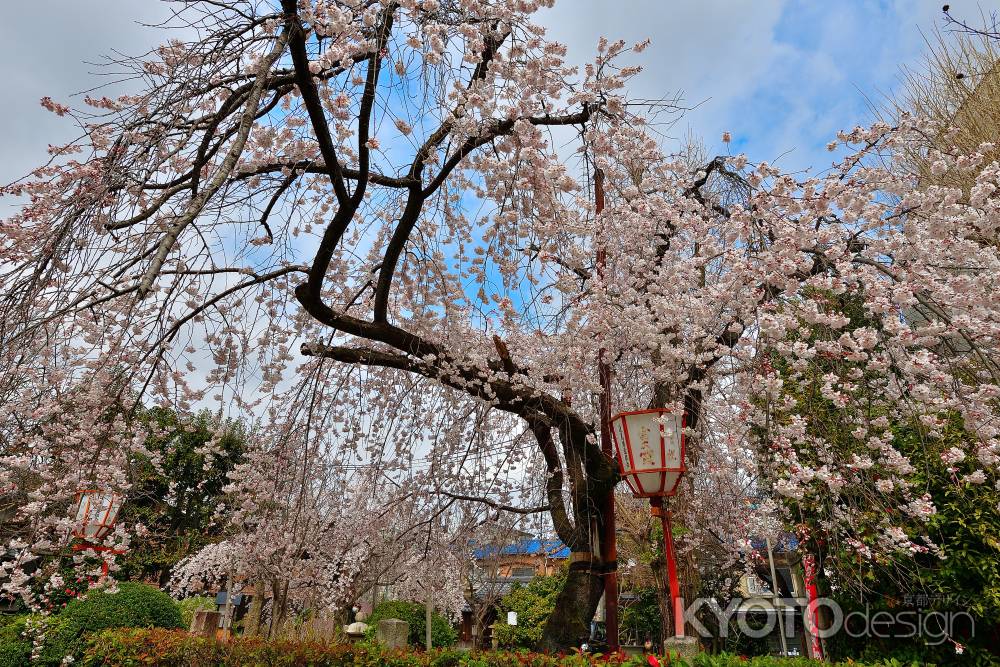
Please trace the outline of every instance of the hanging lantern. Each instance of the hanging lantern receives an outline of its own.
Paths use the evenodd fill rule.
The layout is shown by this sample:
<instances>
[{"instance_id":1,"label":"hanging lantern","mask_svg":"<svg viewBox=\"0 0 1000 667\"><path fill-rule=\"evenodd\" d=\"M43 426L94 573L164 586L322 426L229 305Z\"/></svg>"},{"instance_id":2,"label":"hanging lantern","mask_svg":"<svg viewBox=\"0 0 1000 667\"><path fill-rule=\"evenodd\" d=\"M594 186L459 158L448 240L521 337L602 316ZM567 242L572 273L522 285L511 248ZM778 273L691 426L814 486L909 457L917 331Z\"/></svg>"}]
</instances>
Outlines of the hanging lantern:
<instances>
[{"instance_id":1,"label":"hanging lantern","mask_svg":"<svg viewBox=\"0 0 1000 667\"><path fill-rule=\"evenodd\" d=\"M73 530L73 536L90 542L99 541L108 535L113 528L120 508L123 502L123 495L116 493L97 490L82 490L77 492L75 524Z\"/></svg>"},{"instance_id":2,"label":"hanging lantern","mask_svg":"<svg viewBox=\"0 0 1000 667\"><path fill-rule=\"evenodd\" d=\"M612 420L612 432L621 475L636 497L651 498L674 495L684 472L684 454L683 417L664 409L619 413Z\"/></svg>"},{"instance_id":3,"label":"hanging lantern","mask_svg":"<svg viewBox=\"0 0 1000 667\"><path fill-rule=\"evenodd\" d=\"M664 509L663 497L675 495L682 475L686 472L684 465L684 417L662 408L642 411L621 413L611 420L611 428L621 475L636 497L649 498L653 515L659 517L663 525L664 545L675 637L684 637L685 629L684 615L676 564L676 552L673 541L670 509Z\"/></svg>"}]
</instances>

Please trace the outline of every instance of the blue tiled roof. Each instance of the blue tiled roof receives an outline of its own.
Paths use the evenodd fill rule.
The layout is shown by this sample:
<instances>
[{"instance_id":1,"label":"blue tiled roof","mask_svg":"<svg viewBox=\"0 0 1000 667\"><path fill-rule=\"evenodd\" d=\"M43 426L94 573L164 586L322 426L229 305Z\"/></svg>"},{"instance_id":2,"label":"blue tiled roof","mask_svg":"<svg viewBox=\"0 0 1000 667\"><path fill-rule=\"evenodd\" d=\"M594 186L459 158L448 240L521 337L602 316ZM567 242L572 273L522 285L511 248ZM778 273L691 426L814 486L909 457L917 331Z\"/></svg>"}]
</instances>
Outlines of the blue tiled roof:
<instances>
[{"instance_id":1,"label":"blue tiled roof","mask_svg":"<svg viewBox=\"0 0 1000 667\"><path fill-rule=\"evenodd\" d=\"M569 559L570 549L557 539L546 539L528 538L504 546L499 549L499 555L505 556L512 555L543 555L548 558L555 559ZM473 554L475 558L480 559L498 555L498 548L491 546L485 546L474 549Z\"/></svg>"},{"instance_id":2,"label":"blue tiled roof","mask_svg":"<svg viewBox=\"0 0 1000 667\"><path fill-rule=\"evenodd\" d=\"M774 552L789 552L796 551L798 547L799 541L794 534L785 532L779 534L777 541L772 546ZM766 550L766 542L764 538L759 537L751 538L751 544L752 548L758 551Z\"/></svg>"}]
</instances>

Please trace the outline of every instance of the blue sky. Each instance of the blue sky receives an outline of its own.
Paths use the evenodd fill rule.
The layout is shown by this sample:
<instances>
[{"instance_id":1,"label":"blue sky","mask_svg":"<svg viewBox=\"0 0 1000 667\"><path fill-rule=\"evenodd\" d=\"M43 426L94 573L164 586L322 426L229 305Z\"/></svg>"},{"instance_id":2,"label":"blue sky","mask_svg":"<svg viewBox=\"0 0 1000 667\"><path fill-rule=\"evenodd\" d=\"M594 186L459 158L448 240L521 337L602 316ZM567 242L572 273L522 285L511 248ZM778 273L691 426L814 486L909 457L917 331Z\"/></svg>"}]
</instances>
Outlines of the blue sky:
<instances>
[{"instance_id":1,"label":"blue sky","mask_svg":"<svg viewBox=\"0 0 1000 667\"><path fill-rule=\"evenodd\" d=\"M733 149L747 152L752 160L776 160L787 169L828 168L832 157L822 148L841 129L872 120L866 98L875 99L898 85L900 65L916 63L924 46L920 31L930 32L941 18L939 0L846 0L797 2L781 0L559 0L554 9L541 12L540 21L550 28L550 36L569 45L571 59L581 62L591 59L599 34L635 41L650 37L653 45L633 59L646 68L635 83L635 96L653 98L682 92L688 104L702 103L675 126L670 134L681 138L688 129L704 138L710 153L725 151L720 139L722 131L733 132ZM37 106L42 95L61 100L101 82L92 63L117 48L127 53L142 53L163 35L136 22L153 22L164 16L169 5L151 0L48 0L34 3L7 3L0 26L0 55L9 96L0 109L0 182L9 182L46 158L46 145L73 137L72 126ZM979 15L979 6L952 2L953 13L973 19ZM46 26L41 40L38 26Z\"/></svg>"},{"instance_id":2,"label":"blue sky","mask_svg":"<svg viewBox=\"0 0 1000 667\"><path fill-rule=\"evenodd\" d=\"M835 0L831 1L733 0L616 0L564 0L542 18L552 37L569 44L571 56L589 57L600 34L636 41L649 37L653 44L635 59L646 68L636 82L638 95L652 98L681 92L688 105L697 105L670 132L679 139L689 130L703 138L710 153L726 152L720 136L724 130L733 134L732 152L746 152L753 161L778 159L786 169L826 169L832 160L824 148L839 130L872 121L868 100L878 101L899 85L900 66L918 63L925 44L920 31L929 34L941 21L941 3L921 0ZM964 9L953 1L953 13L978 17L978 5Z\"/></svg>"},{"instance_id":3,"label":"blue sky","mask_svg":"<svg viewBox=\"0 0 1000 667\"><path fill-rule=\"evenodd\" d=\"M917 64L925 47L921 31L928 34L941 24L940 0L557 0L555 8L541 11L537 20L548 28L550 38L568 44L570 61L582 63L592 60L600 35L636 42L649 38L653 42L643 53L630 55L630 61L645 67L629 91L634 97L652 99L679 94L692 107L668 133L680 140L690 132L703 139L709 153L745 152L752 161L776 161L787 170L825 171L834 158L824 147L839 131L872 121L871 103L898 86L901 66ZM66 118L57 118L40 107L37 100L47 95L61 102L102 82L93 63L114 50L132 54L145 52L168 35L146 25L166 18L170 4L151 0L49 0L33 3L9 3L0 22L0 58L11 95L0 108L0 184L10 182L46 159L46 146L74 138L74 129ZM980 9L952 3L954 13L974 20ZM18 202L0 200L0 218L10 213ZM720 139L723 131L731 131L734 141L728 148ZM36 26L46 26L46 39L38 39Z\"/></svg>"}]
</instances>

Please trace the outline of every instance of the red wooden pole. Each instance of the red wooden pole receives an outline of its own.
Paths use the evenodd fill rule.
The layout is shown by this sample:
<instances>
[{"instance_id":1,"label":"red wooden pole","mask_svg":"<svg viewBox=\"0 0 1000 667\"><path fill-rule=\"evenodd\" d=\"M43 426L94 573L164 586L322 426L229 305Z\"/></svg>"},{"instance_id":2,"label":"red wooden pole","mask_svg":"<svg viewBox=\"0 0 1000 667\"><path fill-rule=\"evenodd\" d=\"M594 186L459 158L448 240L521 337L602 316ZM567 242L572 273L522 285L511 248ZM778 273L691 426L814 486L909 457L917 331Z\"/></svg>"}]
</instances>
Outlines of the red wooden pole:
<instances>
[{"instance_id":1,"label":"red wooden pole","mask_svg":"<svg viewBox=\"0 0 1000 667\"><path fill-rule=\"evenodd\" d=\"M684 637L684 623L682 603L680 595L679 582L677 574L676 553L672 536L671 513L663 508L663 500L659 497L650 498L653 516L660 515L664 536L665 556L671 600L671 604L674 627L674 637Z\"/></svg>"},{"instance_id":2,"label":"red wooden pole","mask_svg":"<svg viewBox=\"0 0 1000 667\"><path fill-rule=\"evenodd\" d=\"M96 544L92 544L82 541L71 546L72 551L92 550L101 554L109 552L115 555L123 555L125 551L102 545ZM109 564L106 558L102 554L102 578L106 578L109 573Z\"/></svg>"},{"instance_id":3,"label":"red wooden pole","mask_svg":"<svg viewBox=\"0 0 1000 667\"><path fill-rule=\"evenodd\" d=\"M809 631L811 638L811 657L820 660L824 659L821 641L819 634L818 596L816 582L816 570L815 557L808 553L803 556L803 565L808 604L806 612L810 621Z\"/></svg>"},{"instance_id":4,"label":"red wooden pole","mask_svg":"<svg viewBox=\"0 0 1000 667\"><path fill-rule=\"evenodd\" d=\"M612 486L602 503L603 529L601 537L601 559L607 569L604 578L605 622L606 635L610 653L619 651L618 596L616 528L614 490ZM601 390L600 406L601 438L601 449L610 459L613 455L611 436L611 369L606 360L606 350L601 346L598 356L598 371ZM595 173L595 211L598 215L604 210L604 173L598 169ZM597 251L596 264L598 278L603 281L606 264L606 249L600 246Z\"/></svg>"}]
</instances>

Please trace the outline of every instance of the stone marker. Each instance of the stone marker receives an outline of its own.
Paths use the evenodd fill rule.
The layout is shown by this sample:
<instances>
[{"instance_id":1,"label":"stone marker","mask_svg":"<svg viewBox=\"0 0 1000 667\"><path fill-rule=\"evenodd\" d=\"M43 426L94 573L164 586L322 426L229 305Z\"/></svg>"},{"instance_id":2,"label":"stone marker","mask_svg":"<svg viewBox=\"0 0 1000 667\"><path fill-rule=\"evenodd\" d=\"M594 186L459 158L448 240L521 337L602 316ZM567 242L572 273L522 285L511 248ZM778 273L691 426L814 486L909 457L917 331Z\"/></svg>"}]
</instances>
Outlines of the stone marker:
<instances>
[{"instance_id":1,"label":"stone marker","mask_svg":"<svg viewBox=\"0 0 1000 667\"><path fill-rule=\"evenodd\" d=\"M663 641L665 655L682 659L689 660L697 656L700 651L700 645L696 637L670 637Z\"/></svg>"},{"instance_id":2,"label":"stone marker","mask_svg":"<svg viewBox=\"0 0 1000 667\"><path fill-rule=\"evenodd\" d=\"M402 648L407 646L407 642L409 631L409 624L405 621L398 619L385 619L378 622L376 630L376 640L385 646L391 648Z\"/></svg>"},{"instance_id":3,"label":"stone marker","mask_svg":"<svg viewBox=\"0 0 1000 667\"><path fill-rule=\"evenodd\" d=\"M197 610L193 616L190 628L191 633L199 636L210 637L214 637L218 628L221 615L219 611L203 610Z\"/></svg>"}]
</instances>

